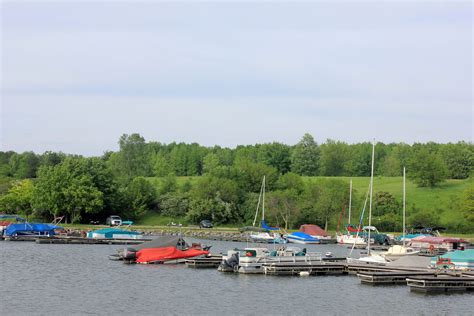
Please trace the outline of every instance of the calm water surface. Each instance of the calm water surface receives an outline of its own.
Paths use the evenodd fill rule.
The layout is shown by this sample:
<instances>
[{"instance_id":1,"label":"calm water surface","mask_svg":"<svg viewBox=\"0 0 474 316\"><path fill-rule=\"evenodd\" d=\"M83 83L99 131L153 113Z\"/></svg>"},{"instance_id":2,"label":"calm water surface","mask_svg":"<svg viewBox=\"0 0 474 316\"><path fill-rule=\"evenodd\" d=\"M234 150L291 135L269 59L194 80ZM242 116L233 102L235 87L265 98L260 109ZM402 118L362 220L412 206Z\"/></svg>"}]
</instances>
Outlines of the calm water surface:
<instances>
[{"instance_id":1,"label":"calm water surface","mask_svg":"<svg viewBox=\"0 0 474 316\"><path fill-rule=\"evenodd\" d=\"M128 265L107 259L109 255L122 246L94 245L41 245L29 242L10 242L0 241L0 315L42 314L55 315L85 314L100 315L122 314L143 315L254 315L259 314L294 315L358 315L362 314L377 315L383 314L394 315L408 314L419 315L473 315L474 295L470 293L443 295L424 295L413 293L405 286L374 287L361 284L355 276L278 277L274 276L229 274L210 269L199 270L187 268L183 265ZM337 245L310 245L307 250L324 252L331 251L336 255L346 255L348 250ZM220 252L246 244L229 242L203 241L213 245L213 252ZM196 241L189 238L188 242Z\"/></svg>"}]
</instances>

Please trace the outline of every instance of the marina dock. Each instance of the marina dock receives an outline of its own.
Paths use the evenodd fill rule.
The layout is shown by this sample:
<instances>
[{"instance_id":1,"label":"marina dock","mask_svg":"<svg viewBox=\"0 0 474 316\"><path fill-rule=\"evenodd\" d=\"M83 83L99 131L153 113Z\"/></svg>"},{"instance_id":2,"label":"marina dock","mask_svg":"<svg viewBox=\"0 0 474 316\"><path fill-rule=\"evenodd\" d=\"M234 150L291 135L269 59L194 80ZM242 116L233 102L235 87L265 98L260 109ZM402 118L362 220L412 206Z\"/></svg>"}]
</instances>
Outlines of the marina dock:
<instances>
[{"instance_id":1,"label":"marina dock","mask_svg":"<svg viewBox=\"0 0 474 316\"><path fill-rule=\"evenodd\" d=\"M139 244L152 239L101 239L78 237L65 237L59 236L49 237L27 236L20 236L16 237L11 237L5 240L16 241L25 241L34 242L38 244L82 244L95 245L99 244L104 245L134 245Z\"/></svg>"}]
</instances>

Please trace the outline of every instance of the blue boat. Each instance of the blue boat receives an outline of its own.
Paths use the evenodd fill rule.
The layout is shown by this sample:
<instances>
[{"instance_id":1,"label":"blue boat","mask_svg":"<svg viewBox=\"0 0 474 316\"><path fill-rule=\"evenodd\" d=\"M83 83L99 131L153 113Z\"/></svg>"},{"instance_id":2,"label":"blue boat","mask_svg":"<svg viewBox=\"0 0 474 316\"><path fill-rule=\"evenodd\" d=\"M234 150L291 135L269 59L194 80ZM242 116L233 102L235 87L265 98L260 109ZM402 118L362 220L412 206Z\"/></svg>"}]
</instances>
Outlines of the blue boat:
<instances>
[{"instance_id":1,"label":"blue boat","mask_svg":"<svg viewBox=\"0 0 474 316\"><path fill-rule=\"evenodd\" d=\"M289 242L293 243L306 244L319 244L320 240L319 239L307 234L298 231L287 235L286 238Z\"/></svg>"},{"instance_id":2,"label":"blue boat","mask_svg":"<svg viewBox=\"0 0 474 316\"><path fill-rule=\"evenodd\" d=\"M45 236L50 237L56 235L55 230L61 230L64 228L52 224L36 223L17 223L15 224L11 224L7 226L3 234L8 237L27 236Z\"/></svg>"},{"instance_id":3,"label":"blue boat","mask_svg":"<svg viewBox=\"0 0 474 316\"><path fill-rule=\"evenodd\" d=\"M141 233L134 231L125 230L114 228L103 228L105 229L94 230L96 231L91 231L87 233L87 238L100 239L143 239L143 235Z\"/></svg>"}]
</instances>

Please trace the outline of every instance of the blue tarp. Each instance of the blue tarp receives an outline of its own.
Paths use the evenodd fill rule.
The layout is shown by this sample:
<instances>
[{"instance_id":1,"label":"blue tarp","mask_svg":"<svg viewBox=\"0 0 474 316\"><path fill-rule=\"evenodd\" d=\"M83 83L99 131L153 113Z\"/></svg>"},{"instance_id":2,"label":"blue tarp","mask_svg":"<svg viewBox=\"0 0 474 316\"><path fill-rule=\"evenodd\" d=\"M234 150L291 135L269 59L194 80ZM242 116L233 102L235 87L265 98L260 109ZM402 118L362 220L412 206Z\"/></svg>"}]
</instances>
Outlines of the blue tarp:
<instances>
[{"instance_id":1,"label":"blue tarp","mask_svg":"<svg viewBox=\"0 0 474 316\"><path fill-rule=\"evenodd\" d=\"M36 223L20 223L16 224L10 224L5 230L5 236L28 235L32 234L37 235L49 235L51 236L55 234L54 229L63 229L62 227L50 224Z\"/></svg>"},{"instance_id":2,"label":"blue tarp","mask_svg":"<svg viewBox=\"0 0 474 316\"><path fill-rule=\"evenodd\" d=\"M296 237L298 239L309 241L318 241L319 239L305 233L297 231L298 232L294 232L288 235L288 237Z\"/></svg>"},{"instance_id":3,"label":"blue tarp","mask_svg":"<svg viewBox=\"0 0 474 316\"><path fill-rule=\"evenodd\" d=\"M279 230L279 228L271 227L266 224L265 220L262 220L261 223L262 228L266 229L267 230Z\"/></svg>"}]
</instances>

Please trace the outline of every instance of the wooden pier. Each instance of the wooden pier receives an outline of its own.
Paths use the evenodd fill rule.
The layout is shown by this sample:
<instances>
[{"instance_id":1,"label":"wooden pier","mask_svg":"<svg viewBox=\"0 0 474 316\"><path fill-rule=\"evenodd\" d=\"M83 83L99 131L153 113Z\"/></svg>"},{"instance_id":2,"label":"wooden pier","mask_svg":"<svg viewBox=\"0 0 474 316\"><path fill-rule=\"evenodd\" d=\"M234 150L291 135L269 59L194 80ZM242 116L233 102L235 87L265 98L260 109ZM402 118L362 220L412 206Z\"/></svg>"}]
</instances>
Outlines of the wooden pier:
<instances>
[{"instance_id":1,"label":"wooden pier","mask_svg":"<svg viewBox=\"0 0 474 316\"><path fill-rule=\"evenodd\" d=\"M45 238L31 237L19 237L11 240L18 241L33 241L39 244L80 244L95 245L99 244L104 245L134 245L139 244L152 239L98 239L78 237L49 237Z\"/></svg>"},{"instance_id":2,"label":"wooden pier","mask_svg":"<svg viewBox=\"0 0 474 316\"><path fill-rule=\"evenodd\" d=\"M474 278L472 277L459 276L445 275L437 275L439 276L415 277L410 277L406 279L406 282L412 292L431 293L442 293L451 292L470 291L474 291Z\"/></svg>"},{"instance_id":3,"label":"wooden pier","mask_svg":"<svg viewBox=\"0 0 474 316\"><path fill-rule=\"evenodd\" d=\"M401 284L406 285L407 281L406 281L408 277L429 276L433 276L435 272L423 272L411 271L413 272L400 271L396 272L395 271L391 272L367 272L357 273L357 275L362 284L377 285L382 285Z\"/></svg>"},{"instance_id":4,"label":"wooden pier","mask_svg":"<svg viewBox=\"0 0 474 316\"><path fill-rule=\"evenodd\" d=\"M335 275L347 274L345 264L339 263L327 263L321 262L317 263L313 262L276 262L274 263L264 263L263 265L264 273L268 275L301 275L301 273L307 273L310 275Z\"/></svg>"},{"instance_id":5,"label":"wooden pier","mask_svg":"<svg viewBox=\"0 0 474 316\"><path fill-rule=\"evenodd\" d=\"M217 268L220 264L222 261L222 255L212 255L208 257L203 257L188 259L185 260L186 267L199 269L206 268Z\"/></svg>"}]
</instances>

